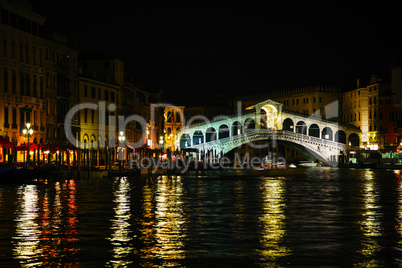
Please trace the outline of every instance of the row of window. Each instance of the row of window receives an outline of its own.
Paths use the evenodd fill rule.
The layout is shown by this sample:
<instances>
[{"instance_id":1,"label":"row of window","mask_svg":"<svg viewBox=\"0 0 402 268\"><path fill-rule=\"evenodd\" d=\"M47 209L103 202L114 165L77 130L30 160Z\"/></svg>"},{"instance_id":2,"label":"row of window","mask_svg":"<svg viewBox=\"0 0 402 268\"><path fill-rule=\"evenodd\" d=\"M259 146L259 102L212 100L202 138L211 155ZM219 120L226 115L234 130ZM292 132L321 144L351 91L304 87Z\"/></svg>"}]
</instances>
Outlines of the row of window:
<instances>
[{"instance_id":1,"label":"row of window","mask_svg":"<svg viewBox=\"0 0 402 268\"><path fill-rule=\"evenodd\" d=\"M14 108L4 107L4 128L7 128L18 129L17 121L18 115L20 119L20 127L23 128L26 124L27 123L31 123L34 127L38 125L41 125L42 120L39 118L43 117L43 113L41 112L33 111L33 112L26 110Z\"/></svg>"},{"instance_id":2,"label":"row of window","mask_svg":"<svg viewBox=\"0 0 402 268\"><path fill-rule=\"evenodd\" d=\"M316 103L317 101L318 100L318 102L322 102L322 97L318 97L318 98L317 100L317 97L313 97L312 99L313 103ZM299 98L295 99L292 99L292 105L298 105L299 103ZM308 104L309 102L309 98L302 98L303 104ZM284 100L283 103L285 105L290 105L290 100ZM301 104L301 100L300 98L300 102Z\"/></svg>"},{"instance_id":3,"label":"row of window","mask_svg":"<svg viewBox=\"0 0 402 268\"><path fill-rule=\"evenodd\" d=\"M388 128L384 128L381 124L380 126L380 131L381 131L385 134L391 133L393 132L390 132ZM400 131L400 129L398 128L394 128L394 132L393 133L398 134ZM374 129L374 128L376 125L375 126L374 124L373 131L376 131L376 129ZM371 127L370 130L371 132Z\"/></svg>"},{"instance_id":4,"label":"row of window","mask_svg":"<svg viewBox=\"0 0 402 268\"><path fill-rule=\"evenodd\" d=\"M43 34L43 25L39 24L38 23L19 15L7 10L2 8L1 11L1 23L23 31L32 34L36 36L42 36Z\"/></svg>"},{"instance_id":5,"label":"row of window","mask_svg":"<svg viewBox=\"0 0 402 268\"><path fill-rule=\"evenodd\" d=\"M44 97L44 77L35 75L35 74L31 76L31 74L23 71L18 72L15 70L11 70L11 81L10 78L10 70L5 67L3 75L3 88L5 93L11 92L13 94L19 94L22 96L30 96L42 98ZM19 78L19 84L17 84L17 75ZM19 91L17 90L19 87ZM31 89L32 86L32 91Z\"/></svg>"},{"instance_id":6,"label":"row of window","mask_svg":"<svg viewBox=\"0 0 402 268\"><path fill-rule=\"evenodd\" d=\"M116 63L115 61L115 66L114 66L116 70L119 69L122 73L123 71L123 64L118 65L117 61ZM110 63L109 61L105 61L104 64L104 68L105 70L109 70L110 68ZM84 70L88 70L88 63L84 61L82 63L82 69ZM119 67L121 68L118 68Z\"/></svg>"},{"instance_id":7,"label":"row of window","mask_svg":"<svg viewBox=\"0 0 402 268\"><path fill-rule=\"evenodd\" d=\"M99 100L103 100L108 101L115 102L117 98L117 103L118 101L118 96L116 99L116 95L114 91L112 91L104 90L103 99L101 94L102 92L100 87L97 91L95 87L91 87L90 91L90 95L89 93L88 86L86 85L84 85L84 96L87 97L95 98Z\"/></svg>"},{"instance_id":8,"label":"row of window","mask_svg":"<svg viewBox=\"0 0 402 268\"><path fill-rule=\"evenodd\" d=\"M81 119L82 119L84 123L94 123L103 124L102 117L99 117L99 115L98 111L91 109L83 109L79 112L81 112ZM109 125L110 119L110 117L115 117L116 112L111 112L107 110L105 112L105 125ZM122 115L122 111L119 111L116 113ZM78 114L79 113L75 113L74 118L75 119ZM115 120L115 125L116 123L116 117Z\"/></svg>"},{"instance_id":9,"label":"row of window","mask_svg":"<svg viewBox=\"0 0 402 268\"><path fill-rule=\"evenodd\" d=\"M70 63L70 55L60 52L53 50L51 53L48 48L44 49L35 47L23 42L22 41L18 43L18 48L16 42L12 41L10 43L7 39L3 39L3 57L18 60L22 63L37 65L43 67L44 60L51 61L59 65L68 66ZM73 57L73 67L76 67L76 57ZM19 53L17 56L17 50L18 49Z\"/></svg>"},{"instance_id":10,"label":"row of window","mask_svg":"<svg viewBox=\"0 0 402 268\"><path fill-rule=\"evenodd\" d=\"M353 108L360 107L360 100L354 100L354 103L352 103L351 102L350 107L355 107ZM377 99L375 96L372 100L372 98L369 98L369 105L376 105L377 103ZM386 102L386 104L390 104L390 100L387 99ZM379 104L382 105L382 100L379 100Z\"/></svg>"}]
</instances>

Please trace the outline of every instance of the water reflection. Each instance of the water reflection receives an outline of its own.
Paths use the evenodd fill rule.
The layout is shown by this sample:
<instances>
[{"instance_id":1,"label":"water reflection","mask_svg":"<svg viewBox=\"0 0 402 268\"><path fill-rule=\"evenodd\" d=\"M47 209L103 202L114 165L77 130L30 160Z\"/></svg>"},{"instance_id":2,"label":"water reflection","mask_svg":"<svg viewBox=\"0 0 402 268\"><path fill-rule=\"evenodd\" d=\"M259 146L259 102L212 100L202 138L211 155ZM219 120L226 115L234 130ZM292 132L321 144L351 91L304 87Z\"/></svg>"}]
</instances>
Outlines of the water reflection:
<instances>
[{"instance_id":1,"label":"water reflection","mask_svg":"<svg viewBox=\"0 0 402 268\"><path fill-rule=\"evenodd\" d=\"M396 226L395 226L398 237L396 248L397 252L401 253L402 251L402 191L401 174L401 170L396 170L395 173L397 177L396 184L397 203L396 218L397 222ZM402 261L401 259L397 259L399 266L402 266Z\"/></svg>"},{"instance_id":2,"label":"water reflection","mask_svg":"<svg viewBox=\"0 0 402 268\"><path fill-rule=\"evenodd\" d=\"M182 259L185 257L184 252L184 243L185 235L184 231L185 227L185 222L183 214L182 202L183 188L182 183L180 178L170 179L166 177L162 177L159 181L155 198L156 204L155 221L156 219L156 238L157 246L155 250L156 257L168 260L171 259ZM164 264L169 266L169 261Z\"/></svg>"},{"instance_id":3,"label":"water reflection","mask_svg":"<svg viewBox=\"0 0 402 268\"><path fill-rule=\"evenodd\" d=\"M379 196L380 196L378 183L377 183L374 172L371 170L367 170L365 173L365 178L363 184L363 214L362 212L363 219L360 226L363 236L361 244L362 244L362 248L360 252L364 259L359 265L366 267L377 267L381 266L379 260L374 256L380 252L381 248L378 242L378 240L382 235L381 219L382 215L381 211L381 207L379 203Z\"/></svg>"},{"instance_id":4,"label":"water reflection","mask_svg":"<svg viewBox=\"0 0 402 268\"><path fill-rule=\"evenodd\" d=\"M54 187L54 199L52 204L51 200L53 196L52 196L49 188L45 193L42 203L42 235L41 242L43 250L43 255L47 265L56 265L67 267L78 267L79 265L77 258L78 247L77 246L78 238L77 223L76 184L74 180L67 180L63 182L55 182Z\"/></svg>"},{"instance_id":5,"label":"water reflection","mask_svg":"<svg viewBox=\"0 0 402 268\"><path fill-rule=\"evenodd\" d=\"M173 266L178 265L177 260L184 259L185 255L184 245L185 235L185 223L182 204L183 187L180 177L170 178L163 176L158 178L155 189L151 189L148 185L143 188L143 219L140 238L144 245L141 249L141 258L145 261L144 266L154 265L150 261L157 261L159 266Z\"/></svg>"},{"instance_id":6,"label":"water reflection","mask_svg":"<svg viewBox=\"0 0 402 268\"><path fill-rule=\"evenodd\" d=\"M284 209L287 207L284 199L285 187L285 180L280 178L276 179L272 178L265 178L261 185L262 193L262 199L263 213L260 217L259 220L261 228L260 242L262 246L261 249L256 249L260 256L261 261L274 261L290 254L290 250L284 245L284 238L286 234L285 219Z\"/></svg>"},{"instance_id":7,"label":"water reflection","mask_svg":"<svg viewBox=\"0 0 402 268\"><path fill-rule=\"evenodd\" d=\"M19 187L17 191L18 195L17 203L19 204L16 213L17 217L15 218L16 226L16 230L15 237L13 237L14 251L15 258L18 259L22 267L36 267L42 264L40 260L42 252L40 245L40 237L41 233L38 221L39 212L38 209L38 190L36 185L24 185Z\"/></svg>"},{"instance_id":8,"label":"water reflection","mask_svg":"<svg viewBox=\"0 0 402 268\"><path fill-rule=\"evenodd\" d=\"M108 264L117 267L126 266L133 262L128 259L129 254L132 254L134 249L132 243L133 238L132 233L129 222L131 218L130 205L130 184L127 178L123 178L116 178L114 189L114 198L113 200L115 204L114 211L115 212L114 217L112 220L112 226L111 228L113 232L110 239L111 243L113 247L113 254L112 258Z\"/></svg>"},{"instance_id":9,"label":"water reflection","mask_svg":"<svg viewBox=\"0 0 402 268\"><path fill-rule=\"evenodd\" d=\"M42 194L37 185L22 185L16 190L18 194L16 216L15 220L16 224L16 232L13 238L14 250L15 258L19 260L22 267L54 266L73 267L78 267L78 262L76 254L78 250L76 243L78 241L77 222L76 187L75 182L72 180L63 183L57 181L54 185L54 191L48 188Z\"/></svg>"}]
</instances>

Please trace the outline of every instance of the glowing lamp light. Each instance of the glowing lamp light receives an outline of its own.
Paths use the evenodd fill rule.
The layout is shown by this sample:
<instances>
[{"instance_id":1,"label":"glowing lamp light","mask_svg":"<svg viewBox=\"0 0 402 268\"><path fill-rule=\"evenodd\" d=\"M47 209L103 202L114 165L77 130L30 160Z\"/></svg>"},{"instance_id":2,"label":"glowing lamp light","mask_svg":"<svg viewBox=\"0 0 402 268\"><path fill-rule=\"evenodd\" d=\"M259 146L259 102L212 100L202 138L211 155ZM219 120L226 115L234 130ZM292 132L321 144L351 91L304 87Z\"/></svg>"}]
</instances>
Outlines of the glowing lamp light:
<instances>
[{"instance_id":1,"label":"glowing lamp light","mask_svg":"<svg viewBox=\"0 0 402 268\"><path fill-rule=\"evenodd\" d=\"M124 142L125 138L124 133L125 132L121 131L120 130L118 139L120 142Z\"/></svg>"}]
</instances>

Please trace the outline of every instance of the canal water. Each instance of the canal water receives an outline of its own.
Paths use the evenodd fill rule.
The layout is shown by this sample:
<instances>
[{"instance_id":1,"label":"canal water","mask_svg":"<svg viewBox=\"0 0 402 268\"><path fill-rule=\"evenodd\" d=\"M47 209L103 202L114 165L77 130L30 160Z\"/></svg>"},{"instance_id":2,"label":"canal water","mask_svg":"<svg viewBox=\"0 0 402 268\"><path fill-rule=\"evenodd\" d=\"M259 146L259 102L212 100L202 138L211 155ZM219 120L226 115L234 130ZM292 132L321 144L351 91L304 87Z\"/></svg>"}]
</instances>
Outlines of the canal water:
<instances>
[{"instance_id":1,"label":"canal water","mask_svg":"<svg viewBox=\"0 0 402 268\"><path fill-rule=\"evenodd\" d=\"M236 175L219 172L204 174L193 174L174 178L161 177L153 180L133 178L108 178L69 180L41 180L37 183L17 185L0 184L0 267L7 267L198 267L254 267L323 266L402 267L402 188L400 171L386 170L321 168L294 169L280 177Z\"/></svg>"}]
</instances>

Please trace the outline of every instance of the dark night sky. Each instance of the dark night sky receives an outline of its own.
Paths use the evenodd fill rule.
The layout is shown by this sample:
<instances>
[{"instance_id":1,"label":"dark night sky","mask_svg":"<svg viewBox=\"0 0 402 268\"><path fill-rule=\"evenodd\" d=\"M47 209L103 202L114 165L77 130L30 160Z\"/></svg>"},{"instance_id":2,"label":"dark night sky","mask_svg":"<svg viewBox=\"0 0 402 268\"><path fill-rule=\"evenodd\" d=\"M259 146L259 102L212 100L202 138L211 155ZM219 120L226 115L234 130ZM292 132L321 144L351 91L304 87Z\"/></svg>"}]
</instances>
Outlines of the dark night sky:
<instances>
[{"instance_id":1,"label":"dark night sky","mask_svg":"<svg viewBox=\"0 0 402 268\"><path fill-rule=\"evenodd\" d=\"M97 52L117 57L125 61L126 70L142 82L144 89L162 87L173 104L185 104L188 97L195 94L202 98L220 93L242 95L319 84L354 87L357 76L367 81L372 73L388 74L390 66L402 56L402 33L401 4L368 4L360 5L335 1L308 2L302 1L271 5L267 2L263 5L244 2L240 4L206 4L206 2L175 4L170 1L161 4L148 1L135 1L128 6L124 2L112 1L94 6L90 4L98 1L41 1L41 7L33 1L33 9L47 18L46 26L66 35L70 41L76 40L81 53Z\"/></svg>"}]
</instances>

